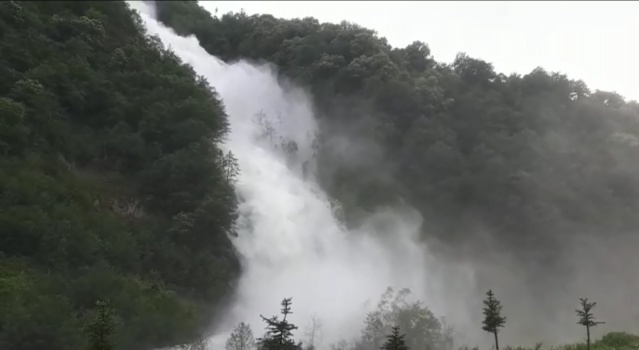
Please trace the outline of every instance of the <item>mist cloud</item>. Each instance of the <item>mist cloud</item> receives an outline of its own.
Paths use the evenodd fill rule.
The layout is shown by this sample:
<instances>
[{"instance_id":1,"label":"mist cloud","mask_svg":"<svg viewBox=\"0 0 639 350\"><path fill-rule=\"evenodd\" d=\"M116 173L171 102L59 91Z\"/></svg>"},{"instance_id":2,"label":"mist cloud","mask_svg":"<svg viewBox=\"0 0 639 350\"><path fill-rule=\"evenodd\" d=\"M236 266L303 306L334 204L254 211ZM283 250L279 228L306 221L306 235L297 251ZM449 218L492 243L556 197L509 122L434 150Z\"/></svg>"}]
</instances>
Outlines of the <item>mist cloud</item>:
<instances>
[{"instance_id":1,"label":"mist cloud","mask_svg":"<svg viewBox=\"0 0 639 350\"><path fill-rule=\"evenodd\" d=\"M454 310L464 317L463 299L456 298L452 291L446 291L443 279L452 277L441 269L422 243L417 240L421 222L419 214L409 208L391 208L374 213L359 229L348 232L335 217L330 201L311 176L303 176L302 163L312 158L313 141L317 128L310 100L301 89L283 89L268 65L256 66L243 61L228 65L206 53L195 38L179 37L152 19L153 9L140 2L130 4L140 11L149 33L157 36L180 57L213 85L224 102L231 124L231 134L226 146L238 159L241 171L236 187L240 199L239 237L234 242L242 257L243 269L235 303L218 329L227 331L238 321L248 321L259 335L262 325L258 315L279 314L279 303L283 297L294 297L292 322L304 325L314 314L323 320L324 347L343 338L350 339L358 335L365 315L378 298L387 287L408 288L436 313ZM254 118L261 112L280 137L296 142L299 148L294 164L287 163L284 151L260 137L264 132ZM461 292L468 295L469 282Z\"/></svg>"},{"instance_id":2,"label":"mist cloud","mask_svg":"<svg viewBox=\"0 0 639 350\"><path fill-rule=\"evenodd\" d=\"M446 316L457 330L456 340L468 344L489 344L491 339L481 332L481 301L484 291L491 287L503 302L508 321L503 335L505 343L530 345L535 342L556 343L572 341L581 337L581 330L575 323L574 309L580 296L601 301L597 311L612 329L627 329L639 323L639 316L626 310L637 305L627 303L639 289L632 272L639 264L636 257L637 240L630 236L621 242L571 236L555 248L562 254L556 263L565 267L564 273L546 273L549 264L522 259L521 252L506 251L479 218L467 234L468 239L452 252L435 240L425 242L419 239L423 218L408 205L385 208L366 216L357 227L347 230L338 219L328 196L318 184L312 165L315 155L313 145L319 129L309 95L302 89L280 82L270 65L241 61L229 65L207 53L194 37L179 37L153 19L153 9L143 2L131 2L131 6L140 11L150 34L158 35L174 52L214 86L224 102L231 125L231 133L225 147L237 157L241 170L236 187L240 200L239 236L234 243L242 258L243 272L234 301L224 319L218 322L212 344L222 344L231 328L240 321L248 321L259 336L263 328L259 315L271 316L279 313L279 303L283 297L293 297L293 323L303 326L315 315L324 323L321 350L337 340L358 337L365 315L387 287L408 288L438 316ZM369 168L374 159L382 159L381 150L369 138L354 139L336 129L335 134L325 135L332 141L332 151L355 168ZM541 139L546 147L559 140L569 149L577 144L557 131L558 139ZM264 137L264 125L255 121L258 114L273 129L274 137ZM280 146L282 141L293 141L298 148L292 155ZM304 337L301 329L296 335L298 339ZM341 125L352 129L358 125Z\"/></svg>"}]
</instances>

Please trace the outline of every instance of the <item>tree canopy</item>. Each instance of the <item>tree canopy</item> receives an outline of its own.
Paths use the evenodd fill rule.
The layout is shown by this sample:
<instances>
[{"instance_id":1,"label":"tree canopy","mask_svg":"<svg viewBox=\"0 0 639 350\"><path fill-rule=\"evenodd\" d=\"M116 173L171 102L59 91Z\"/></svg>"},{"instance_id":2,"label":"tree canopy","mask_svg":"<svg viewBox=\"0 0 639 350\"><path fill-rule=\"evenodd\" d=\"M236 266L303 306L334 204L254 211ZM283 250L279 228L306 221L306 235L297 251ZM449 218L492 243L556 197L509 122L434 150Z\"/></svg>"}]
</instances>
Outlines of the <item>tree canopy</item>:
<instances>
[{"instance_id":1,"label":"tree canopy","mask_svg":"<svg viewBox=\"0 0 639 350\"><path fill-rule=\"evenodd\" d=\"M207 324L216 305L231 292L240 267L229 237L236 217L236 200L218 141L228 132L228 121L221 102L208 83L163 46L157 38L147 36L139 18L124 2L76 1L0 2L0 243L0 349L85 349L88 341L83 332L97 300L109 300L119 319L115 342L122 349L147 349L186 342Z\"/></svg>"},{"instance_id":2,"label":"tree canopy","mask_svg":"<svg viewBox=\"0 0 639 350\"><path fill-rule=\"evenodd\" d=\"M318 159L319 178L325 190L343 205L349 225L356 225L369 211L404 200L419 210L425 220L424 235L456 247L477 244L476 236L486 231L491 234L498 249L516 251L523 264L542 261L540 270L560 270L561 253L569 249L571 238L600 237L627 237L638 229L639 165L634 161L639 155L639 104L612 92L590 90L583 81L569 79L566 75L538 68L525 75L498 73L489 62L460 53L451 65L434 61L427 44L417 41L403 48L394 48L374 31L349 22L321 23L313 18L279 19L269 15L249 15L243 12L213 16L195 2L157 2L158 18L181 35L195 35L208 52L229 62L241 59L273 62L282 76L291 79L311 93L321 125Z\"/></svg>"},{"instance_id":3,"label":"tree canopy","mask_svg":"<svg viewBox=\"0 0 639 350\"><path fill-rule=\"evenodd\" d=\"M140 17L122 1L1 1L0 16L0 348L19 350L66 350L86 348L90 343L83 331L96 312L96 300L107 300L114 311L113 342L118 349L148 349L185 343L202 333L232 292L241 267L230 239L238 212L232 177L238 173L232 154L223 154L219 144L230 128L222 102L208 83L154 37L146 35ZM317 166L320 185L343 206L347 225L357 225L371 210L406 200L425 217L424 238L433 237L454 247L475 243L479 225L492 234L500 248L518 252L522 263L542 261L544 272L553 269L571 237L626 237L639 229L639 106L612 92L590 90L584 82L538 68L525 75L497 73L491 63L460 53L451 65L434 61L427 43L417 41L403 48L394 48L372 30L350 23L321 23L313 18L284 20L268 15L226 14L214 17L194 1L157 1L158 18L181 35L195 35L208 52L229 62L240 59L273 62L281 74L311 92L321 128L318 143ZM367 321L366 340L380 345L391 324L400 324L410 348L449 343L439 321L422 305L405 304L412 311L393 313L392 322L372 312ZM419 336L415 329L434 331Z\"/></svg>"}]
</instances>

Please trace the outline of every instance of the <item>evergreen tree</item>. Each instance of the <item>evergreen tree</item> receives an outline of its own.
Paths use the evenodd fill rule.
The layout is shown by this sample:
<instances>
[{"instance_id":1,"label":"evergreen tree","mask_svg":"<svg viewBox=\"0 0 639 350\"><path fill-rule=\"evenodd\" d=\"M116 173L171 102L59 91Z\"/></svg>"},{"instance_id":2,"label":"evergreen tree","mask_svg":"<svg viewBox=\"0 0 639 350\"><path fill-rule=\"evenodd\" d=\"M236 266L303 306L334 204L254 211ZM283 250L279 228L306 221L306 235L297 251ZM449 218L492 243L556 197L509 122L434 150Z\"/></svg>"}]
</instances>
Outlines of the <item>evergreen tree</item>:
<instances>
[{"instance_id":1,"label":"evergreen tree","mask_svg":"<svg viewBox=\"0 0 639 350\"><path fill-rule=\"evenodd\" d=\"M387 337L386 342L382 345L381 350L407 350L409 349L404 340L405 335L399 333L399 327L400 326L396 325L392 327L392 332Z\"/></svg>"},{"instance_id":2,"label":"evergreen tree","mask_svg":"<svg viewBox=\"0 0 639 350\"><path fill-rule=\"evenodd\" d=\"M291 308L292 298L284 298L281 303L282 307L281 313L284 317L280 321L277 316L267 318L261 315L259 316L267 323L265 336L259 340L259 346L261 350L290 350L299 348L299 346L292 338L292 331L298 328L297 326L287 321L287 316L292 313Z\"/></svg>"},{"instance_id":3,"label":"evergreen tree","mask_svg":"<svg viewBox=\"0 0 639 350\"><path fill-rule=\"evenodd\" d=\"M590 328L595 326L606 323L601 321L596 321L592 312L590 311L596 306L597 302L588 302L588 298L580 298L580 303L581 309L575 309L579 319L577 323L586 327L587 335L587 349L590 350L591 339L590 336Z\"/></svg>"},{"instance_id":4,"label":"evergreen tree","mask_svg":"<svg viewBox=\"0 0 639 350\"><path fill-rule=\"evenodd\" d=\"M89 339L89 350L111 350L115 349L112 339L111 339L115 331L115 323L113 317L113 310L107 301L98 301L96 304L96 312L92 321L87 328Z\"/></svg>"},{"instance_id":5,"label":"evergreen tree","mask_svg":"<svg viewBox=\"0 0 639 350\"><path fill-rule=\"evenodd\" d=\"M491 289L487 293L487 297L483 302L485 306L483 309L484 319L482 328L483 330L494 334L496 350L499 350L498 333L499 328L503 328L506 321L506 317L501 315L502 306L500 301L496 299Z\"/></svg>"}]
</instances>

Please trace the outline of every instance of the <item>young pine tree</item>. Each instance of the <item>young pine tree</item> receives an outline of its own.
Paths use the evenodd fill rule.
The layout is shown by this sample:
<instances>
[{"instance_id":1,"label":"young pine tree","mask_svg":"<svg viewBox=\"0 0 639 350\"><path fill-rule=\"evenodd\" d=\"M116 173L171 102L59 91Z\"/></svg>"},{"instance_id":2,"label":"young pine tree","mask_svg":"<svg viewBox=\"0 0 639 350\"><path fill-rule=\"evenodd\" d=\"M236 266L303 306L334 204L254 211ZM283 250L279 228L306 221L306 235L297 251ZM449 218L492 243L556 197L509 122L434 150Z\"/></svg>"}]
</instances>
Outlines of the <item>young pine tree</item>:
<instances>
[{"instance_id":1,"label":"young pine tree","mask_svg":"<svg viewBox=\"0 0 639 350\"><path fill-rule=\"evenodd\" d=\"M499 350L498 333L499 329L505 327L506 317L501 315L502 307L501 302L495 298L495 297L491 289L487 293L487 298L483 301L484 305L483 311L484 317L482 329L486 331L494 334L495 344L496 350Z\"/></svg>"},{"instance_id":2,"label":"young pine tree","mask_svg":"<svg viewBox=\"0 0 639 350\"><path fill-rule=\"evenodd\" d=\"M408 350L408 346L406 344L404 339L405 335L400 335L399 330L399 326L395 325L392 329L392 333L387 336L387 340L385 342L381 347L382 350Z\"/></svg>"},{"instance_id":3,"label":"young pine tree","mask_svg":"<svg viewBox=\"0 0 639 350\"><path fill-rule=\"evenodd\" d=\"M111 338L115 331L115 324L113 314L113 310L107 301L98 301L96 304L96 312L93 319L87 328L89 339L89 350L114 350L115 348Z\"/></svg>"},{"instance_id":4,"label":"young pine tree","mask_svg":"<svg viewBox=\"0 0 639 350\"><path fill-rule=\"evenodd\" d=\"M299 328L286 320L287 316L292 313L291 308L292 298L284 298L281 304L282 308L281 312L283 316L281 321L275 316L268 318L260 315L263 320L267 323L265 336L258 340L260 350L295 350L299 347L292 338L292 331Z\"/></svg>"},{"instance_id":5,"label":"young pine tree","mask_svg":"<svg viewBox=\"0 0 639 350\"><path fill-rule=\"evenodd\" d=\"M596 321L592 312L590 311L596 306L596 302L588 302L588 298L580 298L580 303L581 309L575 309L579 319L577 323L586 327L587 335L587 349L590 350L591 339L590 336L590 328L595 326L606 323L601 321Z\"/></svg>"}]
</instances>

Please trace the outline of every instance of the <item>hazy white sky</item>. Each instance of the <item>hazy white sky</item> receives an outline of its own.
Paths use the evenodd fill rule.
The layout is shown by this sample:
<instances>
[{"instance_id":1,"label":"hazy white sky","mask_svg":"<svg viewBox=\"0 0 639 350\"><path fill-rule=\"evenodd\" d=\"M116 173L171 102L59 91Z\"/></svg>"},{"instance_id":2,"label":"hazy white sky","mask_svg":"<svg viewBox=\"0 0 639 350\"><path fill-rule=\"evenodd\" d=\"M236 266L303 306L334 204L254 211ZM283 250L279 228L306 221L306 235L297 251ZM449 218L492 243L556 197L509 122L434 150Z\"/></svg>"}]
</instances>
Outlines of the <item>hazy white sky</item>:
<instances>
[{"instance_id":1,"label":"hazy white sky","mask_svg":"<svg viewBox=\"0 0 639 350\"><path fill-rule=\"evenodd\" d=\"M439 61L452 62L456 54L462 51L471 56L493 63L498 72L524 74L539 66L566 74L571 78L584 80L592 90L598 89L617 92L630 100L639 100L639 1L603 1L599 2L571 1L486 2L384 1L199 1L203 6L213 13L218 8L218 14L244 9L248 14L271 14L277 17L290 18L313 16L322 22L338 22L345 20L376 30L380 36L386 37L391 45L402 47L418 39L428 44L435 59Z\"/></svg>"}]
</instances>

